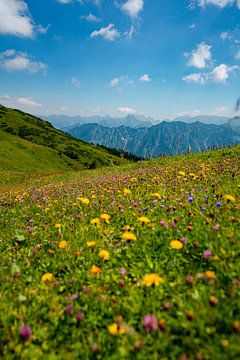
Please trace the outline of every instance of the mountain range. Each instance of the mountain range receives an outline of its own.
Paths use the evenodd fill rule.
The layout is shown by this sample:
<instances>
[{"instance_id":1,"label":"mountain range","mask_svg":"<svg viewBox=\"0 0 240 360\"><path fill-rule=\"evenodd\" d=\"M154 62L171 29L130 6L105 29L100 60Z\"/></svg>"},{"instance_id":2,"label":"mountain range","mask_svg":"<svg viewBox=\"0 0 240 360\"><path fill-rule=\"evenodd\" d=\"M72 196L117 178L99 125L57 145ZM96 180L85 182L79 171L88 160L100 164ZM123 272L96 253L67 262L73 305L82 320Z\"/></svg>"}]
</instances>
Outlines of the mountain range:
<instances>
[{"instance_id":1,"label":"mountain range","mask_svg":"<svg viewBox=\"0 0 240 360\"><path fill-rule=\"evenodd\" d=\"M122 149L126 151L145 158L154 157L161 155L165 155L185 153L189 151L197 152L207 150L216 147L221 147L229 145L233 145L240 142L240 132L234 130L228 125L205 124L200 122L188 123L178 121L170 122L165 121L154 126L148 127L134 128L123 126L115 128L105 127L98 124L87 124L73 127L68 130L71 135L76 138L81 139L89 143L104 145L111 148Z\"/></svg>"},{"instance_id":2,"label":"mountain range","mask_svg":"<svg viewBox=\"0 0 240 360\"><path fill-rule=\"evenodd\" d=\"M178 117L173 120L166 119L161 121L159 120L155 120L152 118L139 115L128 115L120 118L108 116L93 116L89 117L79 116L55 115L51 115L49 116L43 116L41 117L53 124L53 126L64 131L67 131L72 128L80 125L89 124L95 123L107 127L114 128L122 126L126 126L132 128L151 127L162 122L175 122L179 121L187 123L192 123L198 121L202 123L211 124L221 125L227 123L229 119L228 117L219 116L211 115L204 115L192 117L187 115Z\"/></svg>"}]
</instances>

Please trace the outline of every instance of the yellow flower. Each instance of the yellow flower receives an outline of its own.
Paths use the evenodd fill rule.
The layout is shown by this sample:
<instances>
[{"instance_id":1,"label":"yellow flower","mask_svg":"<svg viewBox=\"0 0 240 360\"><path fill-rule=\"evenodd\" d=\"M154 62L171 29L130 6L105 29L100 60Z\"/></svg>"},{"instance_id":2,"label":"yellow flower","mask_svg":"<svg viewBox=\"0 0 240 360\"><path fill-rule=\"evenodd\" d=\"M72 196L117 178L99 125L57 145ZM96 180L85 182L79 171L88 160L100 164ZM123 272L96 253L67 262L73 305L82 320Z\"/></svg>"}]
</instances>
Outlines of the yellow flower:
<instances>
[{"instance_id":1,"label":"yellow flower","mask_svg":"<svg viewBox=\"0 0 240 360\"><path fill-rule=\"evenodd\" d=\"M216 276L215 278L215 273L212 271L206 271L205 274L205 278L208 280L215 280Z\"/></svg>"},{"instance_id":2,"label":"yellow flower","mask_svg":"<svg viewBox=\"0 0 240 360\"><path fill-rule=\"evenodd\" d=\"M125 240L133 240L133 241L137 239L135 234L132 233L127 231L128 232L124 232L122 235L122 239Z\"/></svg>"},{"instance_id":3,"label":"yellow flower","mask_svg":"<svg viewBox=\"0 0 240 360\"><path fill-rule=\"evenodd\" d=\"M230 201L235 202L236 200L236 198L234 196L230 195L224 195L225 199L226 199Z\"/></svg>"},{"instance_id":4,"label":"yellow flower","mask_svg":"<svg viewBox=\"0 0 240 360\"><path fill-rule=\"evenodd\" d=\"M185 176L185 172L183 171L179 171L179 173L178 174L182 176Z\"/></svg>"},{"instance_id":5,"label":"yellow flower","mask_svg":"<svg viewBox=\"0 0 240 360\"><path fill-rule=\"evenodd\" d=\"M143 224L149 223L150 221L147 217L143 216L141 217L139 217L138 220Z\"/></svg>"},{"instance_id":6,"label":"yellow flower","mask_svg":"<svg viewBox=\"0 0 240 360\"><path fill-rule=\"evenodd\" d=\"M60 243L59 241L58 247L61 248L65 248L68 244L68 242L64 240L63 239Z\"/></svg>"},{"instance_id":7,"label":"yellow flower","mask_svg":"<svg viewBox=\"0 0 240 360\"><path fill-rule=\"evenodd\" d=\"M99 218L95 218L91 220L91 224L94 225L98 226L99 224L100 226L100 219Z\"/></svg>"},{"instance_id":8,"label":"yellow flower","mask_svg":"<svg viewBox=\"0 0 240 360\"><path fill-rule=\"evenodd\" d=\"M170 247L173 249L179 250L180 249L184 246L183 245L180 241L176 240L174 240L170 242Z\"/></svg>"},{"instance_id":9,"label":"yellow flower","mask_svg":"<svg viewBox=\"0 0 240 360\"><path fill-rule=\"evenodd\" d=\"M152 193L151 196L154 197L160 198L161 197L160 193L156 192L157 193Z\"/></svg>"},{"instance_id":10,"label":"yellow flower","mask_svg":"<svg viewBox=\"0 0 240 360\"><path fill-rule=\"evenodd\" d=\"M56 223L58 224L55 224L55 228L57 228L57 229L61 228L61 224L60 223Z\"/></svg>"},{"instance_id":11,"label":"yellow flower","mask_svg":"<svg viewBox=\"0 0 240 360\"><path fill-rule=\"evenodd\" d=\"M96 242L94 241L88 241L87 244L88 247L95 247L96 246Z\"/></svg>"},{"instance_id":12,"label":"yellow flower","mask_svg":"<svg viewBox=\"0 0 240 360\"><path fill-rule=\"evenodd\" d=\"M229 341L227 339L223 339L222 342L222 346L224 347L228 347L229 345Z\"/></svg>"},{"instance_id":13,"label":"yellow flower","mask_svg":"<svg viewBox=\"0 0 240 360\"><path fill-rule=\"evenodd\" d=\"M108 326L108 330L110 334L115 336L119 335L124 334L126 333L126 329L122 326L118 326L118 324L116 323L114 323Z\"/></svg>"},{"instance_id":14,"label":"yellow flower","mask_svg":"<svg viewBox=\"0 0 240 360\"><path fill-rule=\"evenodd\" d=\"M53 278L53 274L49 273L47 273L43 275L41 279L43 282L47 282L51 280Z\"/></svg>"},{"instance_id":15,"label":"yellow flower","mask_svg":"<svg viewBox=\"0 0 240 360\"><path fill-rule=\"evenodd\" d=\"M93 275L95 275L102 272L101 268L97 267L98 266L93 265L90 270L90 273Z\"/></svg>"},{"instance_id":16,"label":"yellow flower","mask_svg":"<svg viewBox=\"0 0 240 360\"><path fill-rule=\"evenodd\" d=\"M154 285L159 286L161 282L162 284L164 281L165 280L158 275L158 274L153 273L151 274L146 274L143 279L143 285L147 286L151 286Z\"/></svg>"},{"instance_id":17,"label":"yellow flower","mask_svg":"<svg viewBox=\"0 0 240 360\"><path fill-rule=\"evenodd\" d=\"M130 189L126 188L125 187L123 191L124 195L128 195L132 193L131 192Z\"/></svg>"},{"instance_id":18,"label":"yellow flower","mask_svg":"<svg viewBox=\"0 0 240 360\"><path fill-rule=\"evenodd\" d=\"M102 214L101 216L100 214L100 218L104 220L105 222L109 224L110 223L109 219L110 221L110 215L106 214Z\"/></svg>"},{"instance_id":19,"label":"yellow flower","mask_svg":"<svg viewBox=\"0 0 240 360\"><path fill-rule=\"evenodd\" d=\"M90 202L91 201L87 198L83 197L80 197L76 199L82 202L82 203L88 205Z\"/></svg>"},{"instance_id":20,"label":"yellow flower","mask_svg":"<svg viewBox=\"0 0 240 360\"><path fill-rule=\"evenodd\" d=\"M105 250L101 250L99 253L99 257L103 260L109 260L110 256L109 252Z\"/></svg>"}]
</instances>

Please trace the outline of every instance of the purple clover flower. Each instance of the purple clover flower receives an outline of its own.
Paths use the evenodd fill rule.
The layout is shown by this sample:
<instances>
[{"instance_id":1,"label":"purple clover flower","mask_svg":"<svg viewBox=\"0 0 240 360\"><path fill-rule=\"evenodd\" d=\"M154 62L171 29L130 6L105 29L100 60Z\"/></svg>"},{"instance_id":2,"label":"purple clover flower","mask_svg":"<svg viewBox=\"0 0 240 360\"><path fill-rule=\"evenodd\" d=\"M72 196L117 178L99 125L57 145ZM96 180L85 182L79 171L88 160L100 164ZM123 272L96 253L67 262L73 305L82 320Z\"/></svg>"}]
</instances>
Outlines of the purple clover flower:
<instances>
[{"instance_id":1,"label":"purple clover flower","mask_svg":"<svg viewBox=\"0 0 240 360\"><path fill-rule=\"evenodd\" d=\"M221 202L217 202L216 205L216 207L221 207L222 205L222 203Z\"/></svg>"},{"instance_id":2,"label":"purple clover flower","mask_svg":"<svg viewBox=\"0 0 240 360\"><path fill-rule=\"evenodd\" d=\"M77 294L73 294L70 298L70 300L74 300L72 301L77 300L78 296Z\"/></svg>"},{"instance_id":3,"label":"purple clover flower","mask_svg":"<svg viewBox=\"0 0 240 360\"><path fill-rule=\"evenodd\" d=\"M29 325L25 324L27 325L24 325L21 327L19 332L21 340L24 341L25 341L29 340L32 335L32 331Z\"/></svg>"},{"instance_id":4,"label":"purple clover flower","mask_svg":"<svg viewBox=\"0 0 240 360\"><path fill-rule=\"evenodd\" d=\"M208 249L206 250L204 250L203 253L203 259L205 260L209 260L212 256L212 252Z\"/></svg>"},{"instance_id":5,"label":"purple clover flower","mask_svg":"<svg viewBox=\"0 0 240 360\"><path fill-rule=\"evenodd\" d=\"M147 332L156 331L158 330L158 323L157 318L153 315L151 314L149 314L145 316L143 323L144 330Z\"/></svg>"}]
</instances>

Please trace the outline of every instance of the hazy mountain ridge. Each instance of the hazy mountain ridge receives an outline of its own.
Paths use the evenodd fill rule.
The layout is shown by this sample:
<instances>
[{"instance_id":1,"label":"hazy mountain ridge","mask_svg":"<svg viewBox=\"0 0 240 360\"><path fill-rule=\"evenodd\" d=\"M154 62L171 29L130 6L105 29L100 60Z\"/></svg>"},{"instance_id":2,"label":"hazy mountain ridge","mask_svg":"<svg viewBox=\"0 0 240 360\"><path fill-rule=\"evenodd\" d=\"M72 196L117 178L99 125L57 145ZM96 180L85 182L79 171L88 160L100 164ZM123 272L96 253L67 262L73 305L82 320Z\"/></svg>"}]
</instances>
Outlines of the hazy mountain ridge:
<instances>
[{"instance_id":1,"label":"hazy mountain ridge","mask_svg":"<svg viewBox=\"0 0 240 360\"><path fill-rule=\"evenodd\" d=\"M156 157L162 154L166 155L184 153L190 150L196 152L202 151L214 147L220 147L234 144L240 142L240 134L226 125L205 124L198 122L188 124L183 122L163 122L159 124L148 128L146 127L134 129L129 127L123 126L116 128L111 128L96 124L86 124L70 129L69 132L72 136L90 143L103 145L112 148L122 149L138 156L149 158L150 156Z\"/></svg>"},{"instance_id":2,"label":"hazy mountain ridge","mask_svg":"<svg viewBox=\"0 0 240 360\"><path fill-rule=\"evenodd\" d=\"M125 117L120 117L120 118L108 116L92 116L88 117L80 116L54 115L44 116L41 117L53 124L57 128L64 131L68 131L71 129L81 125L87 124L91 124L95 123L107 127L114 128L124 126L132 128L149 127L165 122L174 122L179 121L187 123L192 123L198 121L202 123L209 124L222 125L228 123L229 119L228 117L212 115L201 115L193 117L185 115L177 117L173 120L168 119L160 120L154 120L153 118L140 115L128 115Z\"/></svg>"}]
</instances>

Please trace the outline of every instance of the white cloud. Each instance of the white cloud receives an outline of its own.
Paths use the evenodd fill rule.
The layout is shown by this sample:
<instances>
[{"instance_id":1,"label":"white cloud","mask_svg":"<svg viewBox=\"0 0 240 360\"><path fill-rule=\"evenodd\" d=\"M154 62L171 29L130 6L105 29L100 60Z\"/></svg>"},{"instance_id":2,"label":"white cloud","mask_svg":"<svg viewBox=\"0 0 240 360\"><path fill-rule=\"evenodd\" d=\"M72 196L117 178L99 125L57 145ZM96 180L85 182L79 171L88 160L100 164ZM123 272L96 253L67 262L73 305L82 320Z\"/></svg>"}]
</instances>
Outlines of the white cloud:
<instances>
[{"instance_id":1,"label":"white cloud","mask_svg":"<svg viewBox=\"0 0 240 360\"><path fill-rule=\"evenodd\" d=\"M192 83L205 84L207 81L207 76L206 78L205 74L199 73L194 73L190 74L182 78L182 80L188 83Z\"/></svg>"},{"instance_id":2,"label":"white cloud","mask_svg":"<svg viewBox=\"0 0 240 360\"><path fill-rule=\"evenodd\" d=\"M205 7L207 5L213 5L217 6L221 8L225 8L223 7L230 5L234 5L232 4L238 1L232 0L199 0L198 2L200 7Z\"/></svg>"},{"instance_id":3,"label":"white cloud","mask_svg":"<svg viewBox=\"0 0 240 360\"><path fill-rule=\"evenodd\" d=\"M188 66L192 66L201 69L206 67L212 59L211 48L211 46L204 43L202 43L196 46L198 47L194 50L193 50L191 54L188 62ZM187 54L188 56L190 55L188 54Z\"/></svg>"},{"instance_id":4,"label":"white cloud","mask_svg":"<svg viewBox=\"0 0 240 360\"><path fill-rule=\"evenodd\" d=\"M152 80L149 76L148 74L146 74L142 75L139 79L140 81L145 82L151 82Z\"/></svg>"},{"instance_id":5,"label":"white cloud","mask_svg":"<svg viewBox=\"0 0 240 360\"><path fill-rule=\"evenodd\" d=\"M27 111L33 109L42 108L43 105L32 98L30 97L12 97L8 95L2 95L4 96L0 96L0 103L8 107L16 108L20 108Z\"/></svg>"},{"instance_id":6,"label":"white cloud","mask_svg":"<svg viewBox=\"0 0 240 360\"><path fill-rule=\"evenodd\" d=\"M97 30L91 33L90 37L93 38L97 37L99 36L104 38L105 40L112 41L116 40L120 35L120 34L116 28L115 28L113 24L109 24L108 26L104 28L104 27L99 30Z\"/></svg>"},{"instance_id":7,"label":"white cloud","mask_svg":"<svg viewBox=\"0 0 240 360\"><path fill-rule=\"evenodd\" d=\"M76 86L77 88L80 84L80 80L79 79L75 77L71 77L71 81L72 85Z\"/></svg>"},{"instance_id":8,"label":"white cloud","mask_svg":"<svg viewBox=\"0 0 240 360\"><path fill-rule=\"evenodd\" d=\"M97 22L101 21L100 19L93 14L91 13L87 14L89 15L81 16L81 19L85 20L89 22Z\"/></svg>"},{"instance_id":9,"label":"white cloud","mask_svg":"<svg viewBox=\"0 0 240 360\"><path fill-rule=\"evenodd\" d=\"M128 0L123 4L122 9L124 11L132 18L134 18L138 16L139 12L143 10L144 5L144 1L142 0Z\"/></svg>"},{"instance_id":10,"label":"white cloud","mask_svg":"<svg viewBox=\"0 0 240 360\"><path fill-rule=\"evenodd\" d=\"M220 34L220 38L223 40L221 41L224 41L231 38L231 35L227 32L223 32Z\"/></svg>"},{"instance_id":11,"label":"white cloud","mask_svg":"<svg viewBox=\"0 0 240 360\"><path fill-rule=\"evenodd\" d=\"M229 66L225 64L220 64L220 65L214 68L211 74L212 76L212 80L216 83L225 83L228 79L230 75L231 72L238 69L238 66Z\"/></svg>"},{"instance_id":12,"label":"white cloud","mask_svg":"<svg viewBox=\"0 0 240 360\"><path fill-rule=\"evenodd\" d=\"M71 3L72 0L58 0L56 1L62 4L67 4Z\"/></svg>"},{"instance_id":13,"label":"white cloud","mask_svg":"<svg viewBox=\"0 0 240 360\"><path fill-rule=\"evenodd\" d=\"M236 66L229 66L225 64L221 64L217 66L210 72L202 73L193 73L182 78L182 80L188 83L192 83L205 84L208 82L212 82L220 84L224 84L229 78L231 73L238 69L239 67L235 65Z\"/></svg>"},{"instance_id":14,"label":"white cloud","mask_svg":"<svg viewBox=\"0 0 240 360\"><path fill-rule=\"evenodd\" d=\"M224 114L228 111L228 107L224 106L220 106L215 108L215 113L218 114Z\"/></svg>"},{"instance_id":15,"label":"white cloud","mask_svg":"<svg viewBox=\"0 0 240 360\"><path fill-rule=\"evenodd\" d=\"M133 80L129 79L130 78L126 75L125 75L118 77L114 78L110 81L109 85L113 87L123 84L128 85L132 85L134 83Z\"/></svg>"},{"instance_id":16,"label":"white cloud","mask_svg":"<svg viewBox=\"0 0 240 360\"><path fill-rule=\"evenodd\" d=\"M0 0L0 34L6 34L19 36L24 37L32 37L34 34L34 24L30 14L29 15L28 7L26 2L21 0Z\"/></svg>"},{"instance_id":17,"label":"white cloud","mask_svg":"<svg viewBox=\"0 0 240 360\"><path fill-rule=\"evenodd\" d=\"M196 109L192 110L184 111L178 114L178 116L189 116L193 117L202 115L202 112L200 110Z\"/></svg>"},{"instance_id":18,"label":"white cloud","mask_svg":"<svg viewBox=\"0 0 240 360\"><path fill-rule=\"evenodd\" d=\"M24 106L28 107L32 107L35 108L42 107L42 104L39 103L35 101L31 98L19 97L21 98L17 98L17 103Z\"/></svg>"},{"instance_id":19,"label":"white cloud","mask_svg":"<svg viewBox=\"0 0 240 360\"><path fill-rule=\"evenodd\" d=\"M235 59L238 60L240 60L240 49L235 55Z\"/></svg>"},{"instance_id":20,"label":"white cloud","mask_svg":"<svg viewBox=\"0 0 240 360\"><path fill-rule=\"evenodd\" d=\"M118 107L117 110L121 113L130 115L132 114L136 114L137 112L137 110L129 107Z\"/></svg>"},{"instance_id":21,"label":"white cloud","mask_svg":"<svg viewBox=\"0 0 240 360\"><path fill-rule=\"evenodd\" d=\"M32 73L36 73L40 71L46 72L47 66L47 65L40 62L36 62L31 60L27 54L23 52L19 52L15 50L11 49L10 49L0 53L0 67L4 70L5 70L9 72L19 71L23 71Z\"/></svg>"}]
</instances>

